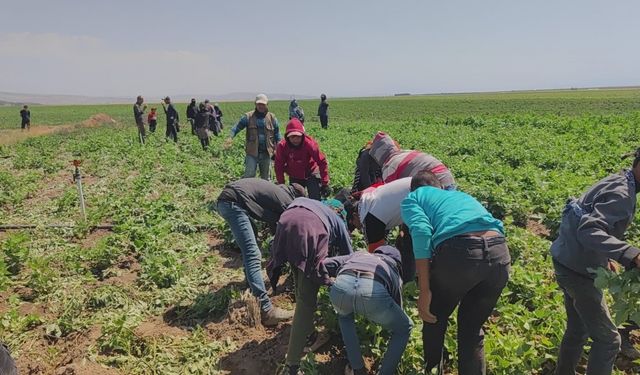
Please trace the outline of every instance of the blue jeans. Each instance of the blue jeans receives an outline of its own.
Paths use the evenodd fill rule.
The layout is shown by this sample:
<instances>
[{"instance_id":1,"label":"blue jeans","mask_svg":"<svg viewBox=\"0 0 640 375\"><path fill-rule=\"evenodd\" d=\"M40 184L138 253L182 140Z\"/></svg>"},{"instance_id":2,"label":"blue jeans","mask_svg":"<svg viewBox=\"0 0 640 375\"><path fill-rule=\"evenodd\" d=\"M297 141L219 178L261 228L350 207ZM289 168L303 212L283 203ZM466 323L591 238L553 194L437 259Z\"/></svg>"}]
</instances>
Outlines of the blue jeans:
<instances>
[{"instance_id":1,"label":"blue jeans","mask_svg":"<svg viewBox=\"0 0 640 375\"><path fill-rule=\"evenodd\" d=\"M379 373L385 375L394 373L408 342L413 324L401 307L395 302L383 284L369 278L359 277L340 273L330 291L330 299L339 319L339 323L349 362L353 369L359 369L364 367L359 341L357 336L354 315L357 313L380 325L391 333L389 344L380 367Z\"/></svg>"},{"instance_id":2,"label":"blue jeans","mask_svg":"<svg viewBox=\"0 0 640 375\"><path fill-rule=\"evenodd\" d=\"M249 155L245 155L245 170L243 178L252 178L256 176L257 170L259 166L260 172L260 178L267 180L271 179L270 178L270 174L271 160L269 154L265 152L260 152L257 157Z\"/></svg>"},{"instance_id":3,"label":"blue jeans","mask_svg":"<svg viewBox=\"0 0 640 375\"><path fill-rule=\"evenodd\" d=\"M262 255L258 246L253 228L249 217L246 211L235 203L226 201L217 201L217 207L218 213L224 218L229 225L234 237L236 243L241 251L246 280L253 295L259 300L262 310L266 312L272 309L272 305L267 293L261 270Z\"/></svg>"}]
</instances>

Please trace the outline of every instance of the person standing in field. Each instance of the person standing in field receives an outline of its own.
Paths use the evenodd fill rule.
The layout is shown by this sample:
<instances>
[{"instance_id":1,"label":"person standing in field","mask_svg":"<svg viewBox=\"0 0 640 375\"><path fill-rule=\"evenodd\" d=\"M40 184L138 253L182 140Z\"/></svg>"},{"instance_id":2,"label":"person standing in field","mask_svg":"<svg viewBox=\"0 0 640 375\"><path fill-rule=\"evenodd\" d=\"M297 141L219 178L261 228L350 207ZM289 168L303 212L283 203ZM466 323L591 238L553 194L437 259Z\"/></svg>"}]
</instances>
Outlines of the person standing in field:
<instances>
[{"instance_id":1,"label":"person standing in field","mask_svg":"<svg viewBox=\"0 0 640 375\"><path fill-rule=\"evenodd\" d=\"M136 124L138 131L138 136L140 143L144 144L146 135L144 123L144 113L147 107L144 103L143 97L139 95L136 99L136 102L133 107L133 111Z\"/></svg>"},{"instance_id":2,"label":"person standing in field","mask_svg":"<svg viewBox=\"0 0 640 375\"><path fill-rule=\"evenodd\" d=\"M166 138L171 139L177 143L178 139L177 133L179 130L179 116L177 111L168 96L163 99L162 104L166 117L166 132L165 134Z\"/></svg>"},{"instance_id":3,"label":"person standing in field","mask_svg":"<svg viewBox=\"0 0 640 375\"><path fill-rule=\"evenodd\" d=\"M578 199L569 199L564 210L558 236L550 248L557 282L563 292L567 317L567 325L560 348L556 369L558 375L573 374L582 356L587 339L591 338L592 342L586 374L611 374L616 356L620 350L621 338L616 326L612 321L603 292L594 285L595 275L590 271L601 267L615 268L614 260L627 268L640 267L640 249L624 241L624 235L629 225L633 222L637 199L637 194L640 190L640 148L633 153L634 159L631 168L604 178L592 186Z\"/></svg>"},{"instance_id":4,"label":"person standing in field","mask_svg":"<svg viewBox=\"0 0 640 375\"><path fill-rule=\"evenodd\" d=\"M277 183L285 183L285 173L289 176L289 183L297 183L307 188L310 198L320 200L322 196L328 196L330 192L329 181L328 164L325 155L321 152L317 143L313 138L305 134L304 125L296 118L292 118L286 126L285 138L279 142L276 148L274 165Z\"/></svg>"},{"instance_id":5,"label":"person standing in field","mask_svg":"<svg viewBox=\"0 0 640 375\"><path fill-rule=\"evenodd\" d=\"M296 118L303 124L304 124L304 118L305 120L304 113L302 107L300 107L296 100L297 99L292 99L289 106L289 120Z\"/></svg>"},{"instance_id":6,"label":"person standing in field","mask_svg":"<svg viewBox=\"0 0 640 375\"><path fill-rule=\"evenodd\" d=\"M325 94L321 94L321 101L318 108L318 114L322 128L327 130L328 126L328 109L329 105L326 99L327 99Z\"/></svg>"},{"instance_id":7,"label":"person standing in field","mask_svg":"<svg viewBox=\"0 0 640 375\"><path fill-rule=\"evenodd\" d=\"M149 130L151 133L155 133L156 128L157 124L157 112L155 107L152 107L149 112L147 120L149 125Z\"/></svg>"},{"instance_id":8,"label":"person standing in field","mask_svg":"<svg viewBox=\"0 0 640 375\"><path fill-rule=\"evenodd\" d=\"M258 299L261 309L262 324L269 326L276 325L281 321L290 319L293 315L291 311L287 311L273 306L266 289L262 275L262 254L257 243L255 225L251 220L258 220L266 223L275 230L276 224L287 207L295 198L304 196L304 189L298 185L276 185L266 180L255 178L245 178L227 184L219 196L217 202L217 211L227 222L233 234L236 244L241 249L246 280L253 295ZM277 284L272 284L272 288L275 294ZM206 111L200 114L210 116Z\"/></svg>"},{"instance_id":9,"label":"person standing in field","mask_svg":"<svg viewBox=\"0 0 640 375\"><path fill-rule=\"evenodd\" d=\"M28 105L24 105L21 111L20 110L21 122L21 130L24 131L25 129L30 130L30 110L28 109Z\"/></svg>"},{"instance_id":10,"label":"person standing in field","mask_svg":"<svg viewBox=\"0 0 640 375\"><path fill-rule=\"evenodd\" d=\"M345 374L363 375L367 374L361 351L355 323L355 313L379 324L391 333L387 351L384 355L377 374L384 375L394 374L408 342L413 325L412 321L402 309L402 285L411 279L405 279L402 270L403 261L399 251L391 246L385 245L377 248L373 253L358 251L349 255L326 258L323 262L330 276L335 277L335 281L330 289L330 300L338 316L338 320L349 363L345 369Z\"/></svg>"},{"instance_id":11,"label":"person standing in field","mask_svg":"<svg viewBox=\"0 0 640 375\"><path fill-rule=\"evenodd\" d=\"M264 94L258 94L255 100L255 109L243 115L235 126L231 130L230 139L228 139L225 146L229 147L233 139L238 133L246 128L245 149L246 152L244 178L255 177L258 167L260 170L260 177L266 180L270 179L271 158L275 153L276 144L281 140L278 121L275 115L268 111L268 97Z\"/></svg>"},{"instance_id":12,"label":"person standing in field","mask_svg":"<svg viewBox=\"0 0 640 375\"><path fill-rule=\"evenodd\" d=\"M218 103L214 103L214 105L213 105L215 117L218 122L220 129L224 129L223 120L222 121L223 114Z\"/></svg>"},{"instance_id":13,"label":"person standing in field","mask_svg":"<svg viewBox=\"0 0 640 375\"><path fill-rule=\"evenodd\" d=\"M444 340L450 315L458 307L457 320L458 374L463 375L486 374L483 326L494 309L497 301L508 281L511 259L505 240L503 223L496 219L474 198L462 192L438 188L429 184L442 185L438 179L428 178L434 174L418 173L411 181L411 193L402 201L401 210L403 220L410 230L416 262L419 294L417 305L419 314L423 322L423 343L426 373L437 367L442 374Z\"/></svg>"},{"instance_id":14,"label":"person standing in field","mask_svg":"<svg viewBox=\"0 0 640 375\"><path fill-rule=\"evenodd\" d=\"M296 303L286 356L287 374L298 374L299 368L307 337L314 329L314 316L317 306L317 297L320 286L328 286L332 283L328 271L322 262L328 257L336 255L347 255L353 252L350 237L345 223L346 213L341 203L334 199L322 202L306 198L296 198L280 216L271 250L271 258L267 266L267 273L273 289L276 288L283 266L289 262L294 279Z\"/></svg>"},{"instance_id":15,"label":"person standing in field","mask_svg":"<svg viewBox=\"0 0 640 375\"><path fill-rule=\"evenodd\" d=\"M191 126L191 128L192 134L196 134L196 132L195 119L198 112L198 108L196 104L196 99L192 98L189 105L187 106L186 113L187 120L188 120Z\"/></svg>"},{"instance_id":16,"label":"person standing in field","mask_svg":"<svg viewBox=\"0 0 640 375\"><path fill-rule=\"evenodd\" d=\"M445 164L433 156L419 151L411 150L401 150L398 143L387 134L383 132L378 132L375 137L369 150L371 156L382 170L382 176L384 183L387 183L403 177L412 177L418 172L426 170L435 174L445 190L455 190L456 186L454 178L452 174ZM361 175L370 171L361 171Z\"/></svg>"}]
</instances>

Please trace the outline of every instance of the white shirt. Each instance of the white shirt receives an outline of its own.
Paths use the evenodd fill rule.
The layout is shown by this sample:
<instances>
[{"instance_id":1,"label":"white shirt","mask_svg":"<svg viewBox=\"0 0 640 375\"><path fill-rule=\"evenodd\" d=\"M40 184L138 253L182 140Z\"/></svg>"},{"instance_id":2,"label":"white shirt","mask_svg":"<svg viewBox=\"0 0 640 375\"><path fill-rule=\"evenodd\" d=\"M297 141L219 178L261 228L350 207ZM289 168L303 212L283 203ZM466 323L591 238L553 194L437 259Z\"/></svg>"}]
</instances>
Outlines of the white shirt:
<instances>
[{"instance_id":1,"label":"white shirt","mask_svg":"<svg viewBox=\"0 0 640 375\"><path fill-rule=\"evenodd\" d=\"M389 230L403 223L401 216L401 202L410 192L411 177L406 177L391 182L375 188L369 188L364 191L360 199L359 210L360 221L364 221L367 214L371 214L381 221L386 224L386 229Z\"/></svg>"}]
</instances>

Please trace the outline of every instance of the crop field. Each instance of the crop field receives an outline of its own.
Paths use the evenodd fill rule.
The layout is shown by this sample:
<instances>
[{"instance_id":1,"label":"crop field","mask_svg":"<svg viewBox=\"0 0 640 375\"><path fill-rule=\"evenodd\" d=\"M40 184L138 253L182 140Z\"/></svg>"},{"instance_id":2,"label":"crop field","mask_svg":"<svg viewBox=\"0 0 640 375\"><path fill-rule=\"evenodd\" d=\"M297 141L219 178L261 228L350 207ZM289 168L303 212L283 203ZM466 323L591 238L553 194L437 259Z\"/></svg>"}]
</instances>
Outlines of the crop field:
<instances>
[{"instance_id":1,"label":"crop field","mask_svg":"<svg viewBox=\"0 0 640 375\"><path fill-rule=\"evenodd\" d=\"M13 138L19 125L19 107L0 107L0 225L36 225L34 229L0 231L0 339L9 346L22 374L274 374L283 366L290 324L272 328L252 328L245 324L247 312L242 261L224 221L210 207L226 183L241 177L244 167L244 133L239 134L229 149L223 146L226 137L214 137L206 152L184 124L177 144L164 140L164 115L159 104L159 130L143 145L138 144L132 112L132 105L78 106L31 106L33 133L39 125L49 129L39 136ZM324 131L314 116L318 101L299 100L307 115L306 131L317 140L328 159L332 190L351 186L356 153L379 130L385 130L405 148L418 149L435 155L450 167L461 189L479 199L495 217L504 220L513 263L511 279L486 327L485 347L489 374L552 374L566 319L562 297L555 282L549 252L566 198L578 195L597 180L630 164L619 156L640 146L640 90L586 90L330 100L330 126ZM317 323L332 334L330 342L305 358L302 368L309 374L342 374L346 359L335 317L323 289ZM637 293L640 289L640 274L635 271L620 276L602 272L600 284L610 286L617 320L640 315ZM397 373L419 375L422 362L421 324L415 306L416 289L412 282L404 291L405 309L416 324ZM377 366L389 337L376 325L360 320L357 324L368 365ZM219 103L224 113L225 136L241 115L254 107L250 102ZM81 217L71 161L80 158L88 220ZM455 323L452 319L447 340L449 373L456 374ZM277 306L291 307L294 302L290 280L275 300ZM269 104L285 131L288 102L278 101ZM640 366L620 358L615 374L638 374ZM628 237L634 245L640 244L640 226L634 223ZM362 235L354 234L354 244L363 249ZM264 233L259 237L264 246L270 240ZM186 104L177 104L182 117ZM262 247L266 261L270 249Z\"/></svg>"}]
</instances>

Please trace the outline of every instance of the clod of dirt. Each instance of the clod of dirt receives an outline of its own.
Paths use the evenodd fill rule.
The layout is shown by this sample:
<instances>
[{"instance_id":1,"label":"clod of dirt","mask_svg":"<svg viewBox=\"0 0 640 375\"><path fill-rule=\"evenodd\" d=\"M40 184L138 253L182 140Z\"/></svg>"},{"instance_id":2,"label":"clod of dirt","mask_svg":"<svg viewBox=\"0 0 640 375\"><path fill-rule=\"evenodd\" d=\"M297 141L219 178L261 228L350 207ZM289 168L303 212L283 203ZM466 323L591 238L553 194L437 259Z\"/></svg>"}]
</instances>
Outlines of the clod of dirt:
<instances>
[{"instance_id":1,"label":"clod of dirt","mask_svg":"<svg viewBox=\"0 0 640 375\"><path fill-rule=\"evenodd\" d=\"M115 124L116 122L113 118L108 115L104 113L93 114L89 119L83 121L82 124L84 126L90 126L88 127L104 124Z\"/></svg>"},{"instance_id":2,"label":"clod of dirt","mask_svg":"<svg viewBox=\"0 0 640 375\"><path fill-rule=\"evenodd\" d=\"M231 303L228 309L228 319L230 324L240 324L254 328L262 329L261 320L261 313L258 301L248 290L245 290L240 299Z\"/></svg>"}]
</instances>

